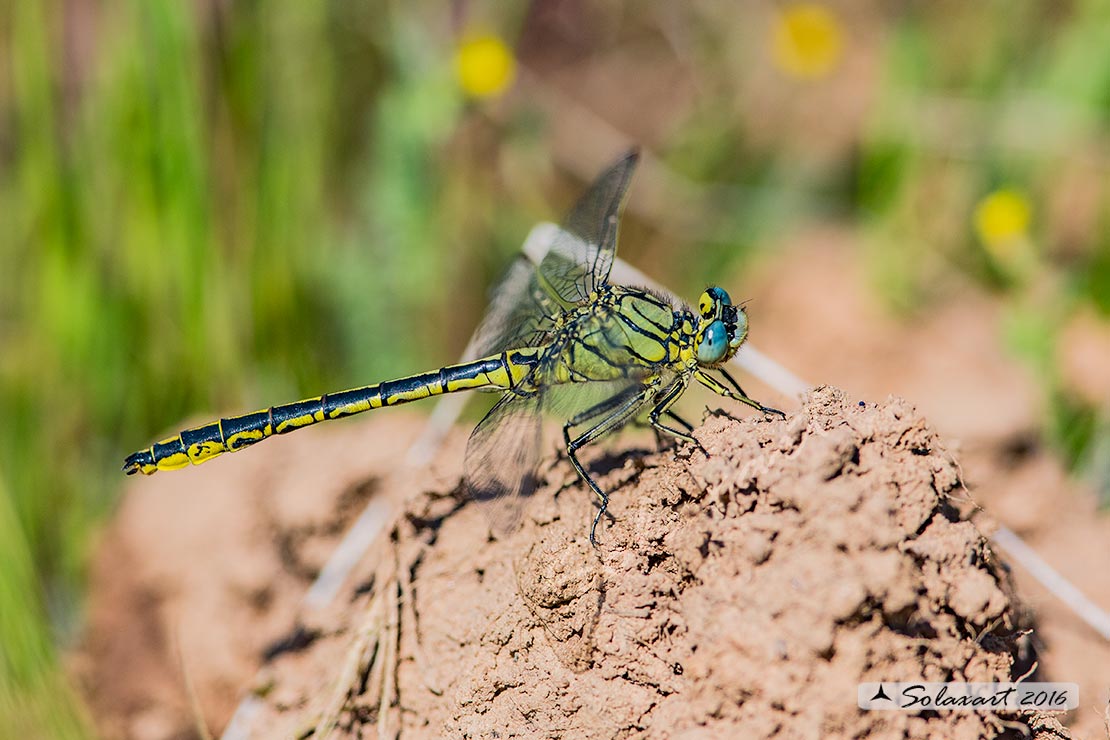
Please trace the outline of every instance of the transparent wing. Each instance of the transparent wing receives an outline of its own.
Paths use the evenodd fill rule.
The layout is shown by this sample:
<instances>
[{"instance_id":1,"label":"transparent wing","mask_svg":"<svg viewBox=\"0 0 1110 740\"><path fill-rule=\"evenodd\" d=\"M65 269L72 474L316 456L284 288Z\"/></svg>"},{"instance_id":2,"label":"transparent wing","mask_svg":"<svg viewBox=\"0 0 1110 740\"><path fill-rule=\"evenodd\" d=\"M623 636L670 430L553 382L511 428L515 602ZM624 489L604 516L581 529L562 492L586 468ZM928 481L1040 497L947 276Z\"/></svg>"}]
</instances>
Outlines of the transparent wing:
<instances>
[{"instance_id":1,"label":"transparent wing","mask_svg":"<svg viewBox=\"0 0 1110 740\"><path fill-rule=\"evenodd\" d=\"M536 266L526 257L522 255L515 260L506 274L491 292L489 305L472 341L470 355L475 358L498 353L506 349L531 346L541 343L552 325L552 317L561 311L551 298L539 287L536 277Z\"/></svg>"},{"instance_id":2,"label":"transparent wing","mask_svg":"<svg viewBox=\"0 0 1110 740\"><path fill-rule=\"evenodd\" d=\"M465 459L465 478L469 494L483 510L494 534L499 537L509 535L519 526L524 498L532 494L537 486L536 471L542 448L542 413L546 412L563 422L573 420L577 434L604 422L607 436L651 409L657 394L644 395L650 385L661 392L676 380L676 373L666 372L647 381L632 378L607 381L554 385L533 396L523 396L510 392L505 394L470 434Z\"/></svg>"},{"instance_id":3,"label":"transparent wing","mask_svg":"<svg viewBox=\"0 0 1110 740\"><path fill-rule=\"evenodd\" d=\"M495 535L504 536L514 531L520 522L522 501L520 497L530 495L536 487L535 474L542 442L541 400L539 395L525 397L511 392L505 394L476 427L469 438L465 459L466 483L470 494L483 510Z\"/></svg>"},{"instance_id":4,"label":"transparent wing","mask_svg":"<svg viewBox=\"0 0 1110 740\"><path fill-rule=\"evenodd\" d=\"M644 382L630 378L610 381L597 381L582 383L571 383L551 386L545 390L543 404L545 414L562 422L573 420L609 403L618 404L614 399L625 399L643 390Z\"/></svg>"},{"instance_id":5,"label":"transparent wing","mask_svg":"<svg viewBox=\"0 0 1110 740\"><path fill-rule=\"evenodd\" d=\"M553 320L565 307L585 301L591 292L607 280L614 259L617 240L620 207L639 156L637 151L632 151L599 177L568 215L559 229L545 257L538 267L523 255L518 257L502 279L491 292L489 305L472 341L470 357L479 357L497 353L506 349L542 343L552 326Z\"/></svg>"},{"instance_id":6,"label":"transparent wing","mask_svg":"<svg viewBox=\"0 0 1110 740\"><path fill-rule=\"evenodd\" d=\"M538 267L538 283L556 300L565 307L583 303L597 287L607 281L616 251L620 211L631 177L639 158L639 150L632 150L600 176L574 206L564 221L559 235Z\"/></svg>"}]
</instances>

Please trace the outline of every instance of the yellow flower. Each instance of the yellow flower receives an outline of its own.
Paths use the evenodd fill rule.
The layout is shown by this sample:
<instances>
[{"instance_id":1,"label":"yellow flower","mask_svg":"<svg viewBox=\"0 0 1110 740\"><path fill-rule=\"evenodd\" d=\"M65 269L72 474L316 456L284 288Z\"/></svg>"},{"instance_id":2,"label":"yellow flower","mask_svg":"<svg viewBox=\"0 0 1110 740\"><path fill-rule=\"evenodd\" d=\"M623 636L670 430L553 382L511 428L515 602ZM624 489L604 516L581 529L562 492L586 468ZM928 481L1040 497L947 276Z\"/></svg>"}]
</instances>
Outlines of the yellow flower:
<instances>
[{"instance_id":1,"label":"yellow flower","mask_svg":"<svg viewBox=\"0 0 1110 740\"><path fill-rule=\"evenodd\" d=\"M499 37L491 34L476 34L465 37L456 52L455 65L459 84L467 95L477 98L488 98L497 96L504 92L514 80L516 71L516 62L511 51Z\"/></svg>"},{"instance_id":2,"label":"yellow flower","mask_svg":"<svg viewBox=\"0 0 1110 740\"><path fill-rule=\"evenodd\" d=\"M798 3L785 6L777 15L773 35L773 59L781 70L795 77L806 79L817 79L829 75L840 60L843 47L843 32L841 24L835 15L823 6L815 3Z\"/></svg>"},{"instance_id":3,"label":"yellow flower","mask_svg":"<svg viewBox=\"0 0 1110 740\"><path fill-rule=\"evenodd\" d=\"M1028 238L1028 232L1031 220L1031 206L1027 197L1018 190L1003 188L990 193L977 203L974 214L974 225L979 238L986 248L995 258L1007 260L1015 254L1016 248Z\"/></svg>"}]
</instances>

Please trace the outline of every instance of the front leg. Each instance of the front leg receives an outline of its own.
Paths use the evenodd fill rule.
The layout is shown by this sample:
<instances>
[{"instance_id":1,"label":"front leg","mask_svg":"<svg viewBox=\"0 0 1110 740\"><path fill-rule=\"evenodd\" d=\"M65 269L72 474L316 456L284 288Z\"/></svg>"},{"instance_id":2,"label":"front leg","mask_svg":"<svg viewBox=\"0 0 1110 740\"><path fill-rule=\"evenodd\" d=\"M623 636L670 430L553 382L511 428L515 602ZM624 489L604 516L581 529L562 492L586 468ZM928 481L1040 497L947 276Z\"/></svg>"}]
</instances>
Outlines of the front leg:
<instances>
[{"instance_id":1,"label":"front leg","mask_svg":"<svg viewBox=\"0 0 1110 740\"><path fill-rule=\"evenodd\" d=\"M704 448L698 439L692 435L693 427L669 410L687 388L687 383L682 381L676 381L657 397L655 405L649 415L650 424L658 432L665 433L673 437L690 443L697 446L703 453L707 454ZM660 421L660 416L665 415L671 417L684 427L685 431L669 426Z\"/></svg>"},{"instance_id":2,"label":"front leg","mask_svg":"<svg viewBox=\"0 0 1110 740\"><path fill-rule=\"evenodd\" d=\"M657 425L650 422L643 426L650 426L655 435L657 444L661 450L664 446L664 434L673 439L686 439L674 434L670 428L665 425ZM672 410L668 410L661 414L679 425L686 433L692 433L694 428L692 424L685 419L678 415Z\"/></svg>"},{"instance_id":3,"label":"front leg","mask_svg":"<svg viewBox=\"0 0 1110 740\"><path fill-rule=\"evenodd\" d=\"M735 387L735 392L727 387L702 369L698 369L695 373L695 378L706 387L721 396L739 401L755 409L765 413L777 414L786 419L786 414L780 410L764 406L747 395L731 375L722 368L716 368Z\"/></svg>"}]
</instances>

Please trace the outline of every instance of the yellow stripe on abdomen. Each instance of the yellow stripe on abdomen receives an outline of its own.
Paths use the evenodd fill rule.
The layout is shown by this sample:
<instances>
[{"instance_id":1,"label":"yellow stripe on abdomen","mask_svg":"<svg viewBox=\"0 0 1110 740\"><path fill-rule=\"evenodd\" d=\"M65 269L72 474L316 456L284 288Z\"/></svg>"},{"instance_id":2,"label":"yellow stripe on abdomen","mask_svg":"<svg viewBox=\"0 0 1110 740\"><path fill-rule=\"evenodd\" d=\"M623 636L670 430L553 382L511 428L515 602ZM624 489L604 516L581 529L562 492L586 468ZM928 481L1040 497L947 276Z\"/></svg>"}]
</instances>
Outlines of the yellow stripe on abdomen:
<instances>
[{"instance_id":1,"label":"yellow stripe on abdomen","mask_svg":"<svg viewBox=\"0 0 1110 740\"><path fill-rule=\"evenodd\" d=\"M256 443L275 434L282 434L323 421L348 416L384 406L398 405L440 394L478 388L512 388L520 384L537 363L542 349L524 348L470 362L442 368L438 371L307 399L236 417L225 418L186 430L129 456L124 463L124 472L150 474L160 470L172 470L203 462L227 452L233 452Z\"/></svg>"}]
</instances>

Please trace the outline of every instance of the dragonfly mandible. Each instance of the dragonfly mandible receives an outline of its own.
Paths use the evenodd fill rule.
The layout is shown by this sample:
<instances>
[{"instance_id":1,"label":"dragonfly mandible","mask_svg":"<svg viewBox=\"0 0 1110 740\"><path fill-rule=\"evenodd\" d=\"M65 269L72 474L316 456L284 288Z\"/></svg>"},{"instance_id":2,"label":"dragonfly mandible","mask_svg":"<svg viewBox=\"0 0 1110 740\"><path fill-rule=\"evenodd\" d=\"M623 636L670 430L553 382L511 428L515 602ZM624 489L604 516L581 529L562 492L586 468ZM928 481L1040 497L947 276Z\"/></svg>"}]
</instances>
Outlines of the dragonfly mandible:
<instances>
[{"instance_id":1,"label":"dragonfly mandible","mask_svg":"<svg viewBox=\"0 0 1110 740\"><path fill-rule=\"evenodd\" d=\"M475 340L478 359L407 377L320 396L207 423L158 442L127 457L122 469L130 475L182 468L320 422L463 390L497 391L503 395L471 433L465 457L465 481L471 496L484 506L494 533L505 534L516 528L520 518L520 497L532 491L542 446L542 417L546 414L563 419L563 440L569 461L600 503L588 536L595 547L597 526L610 499L580 462L579 450L642 417L658 432L697 445L692 426L671 409L693 380L724 396L766 413L783 414L752 399L724 367L748 337L748 322L744 308L734 305L725 289L711 286L701 294L696 310L648 290L611 284L608 280L616 251L621 208L640 153L633 149L602 174L572 208L544 259L537 265L521 256L495 290Z\"/></svg>"}]
</instances>

